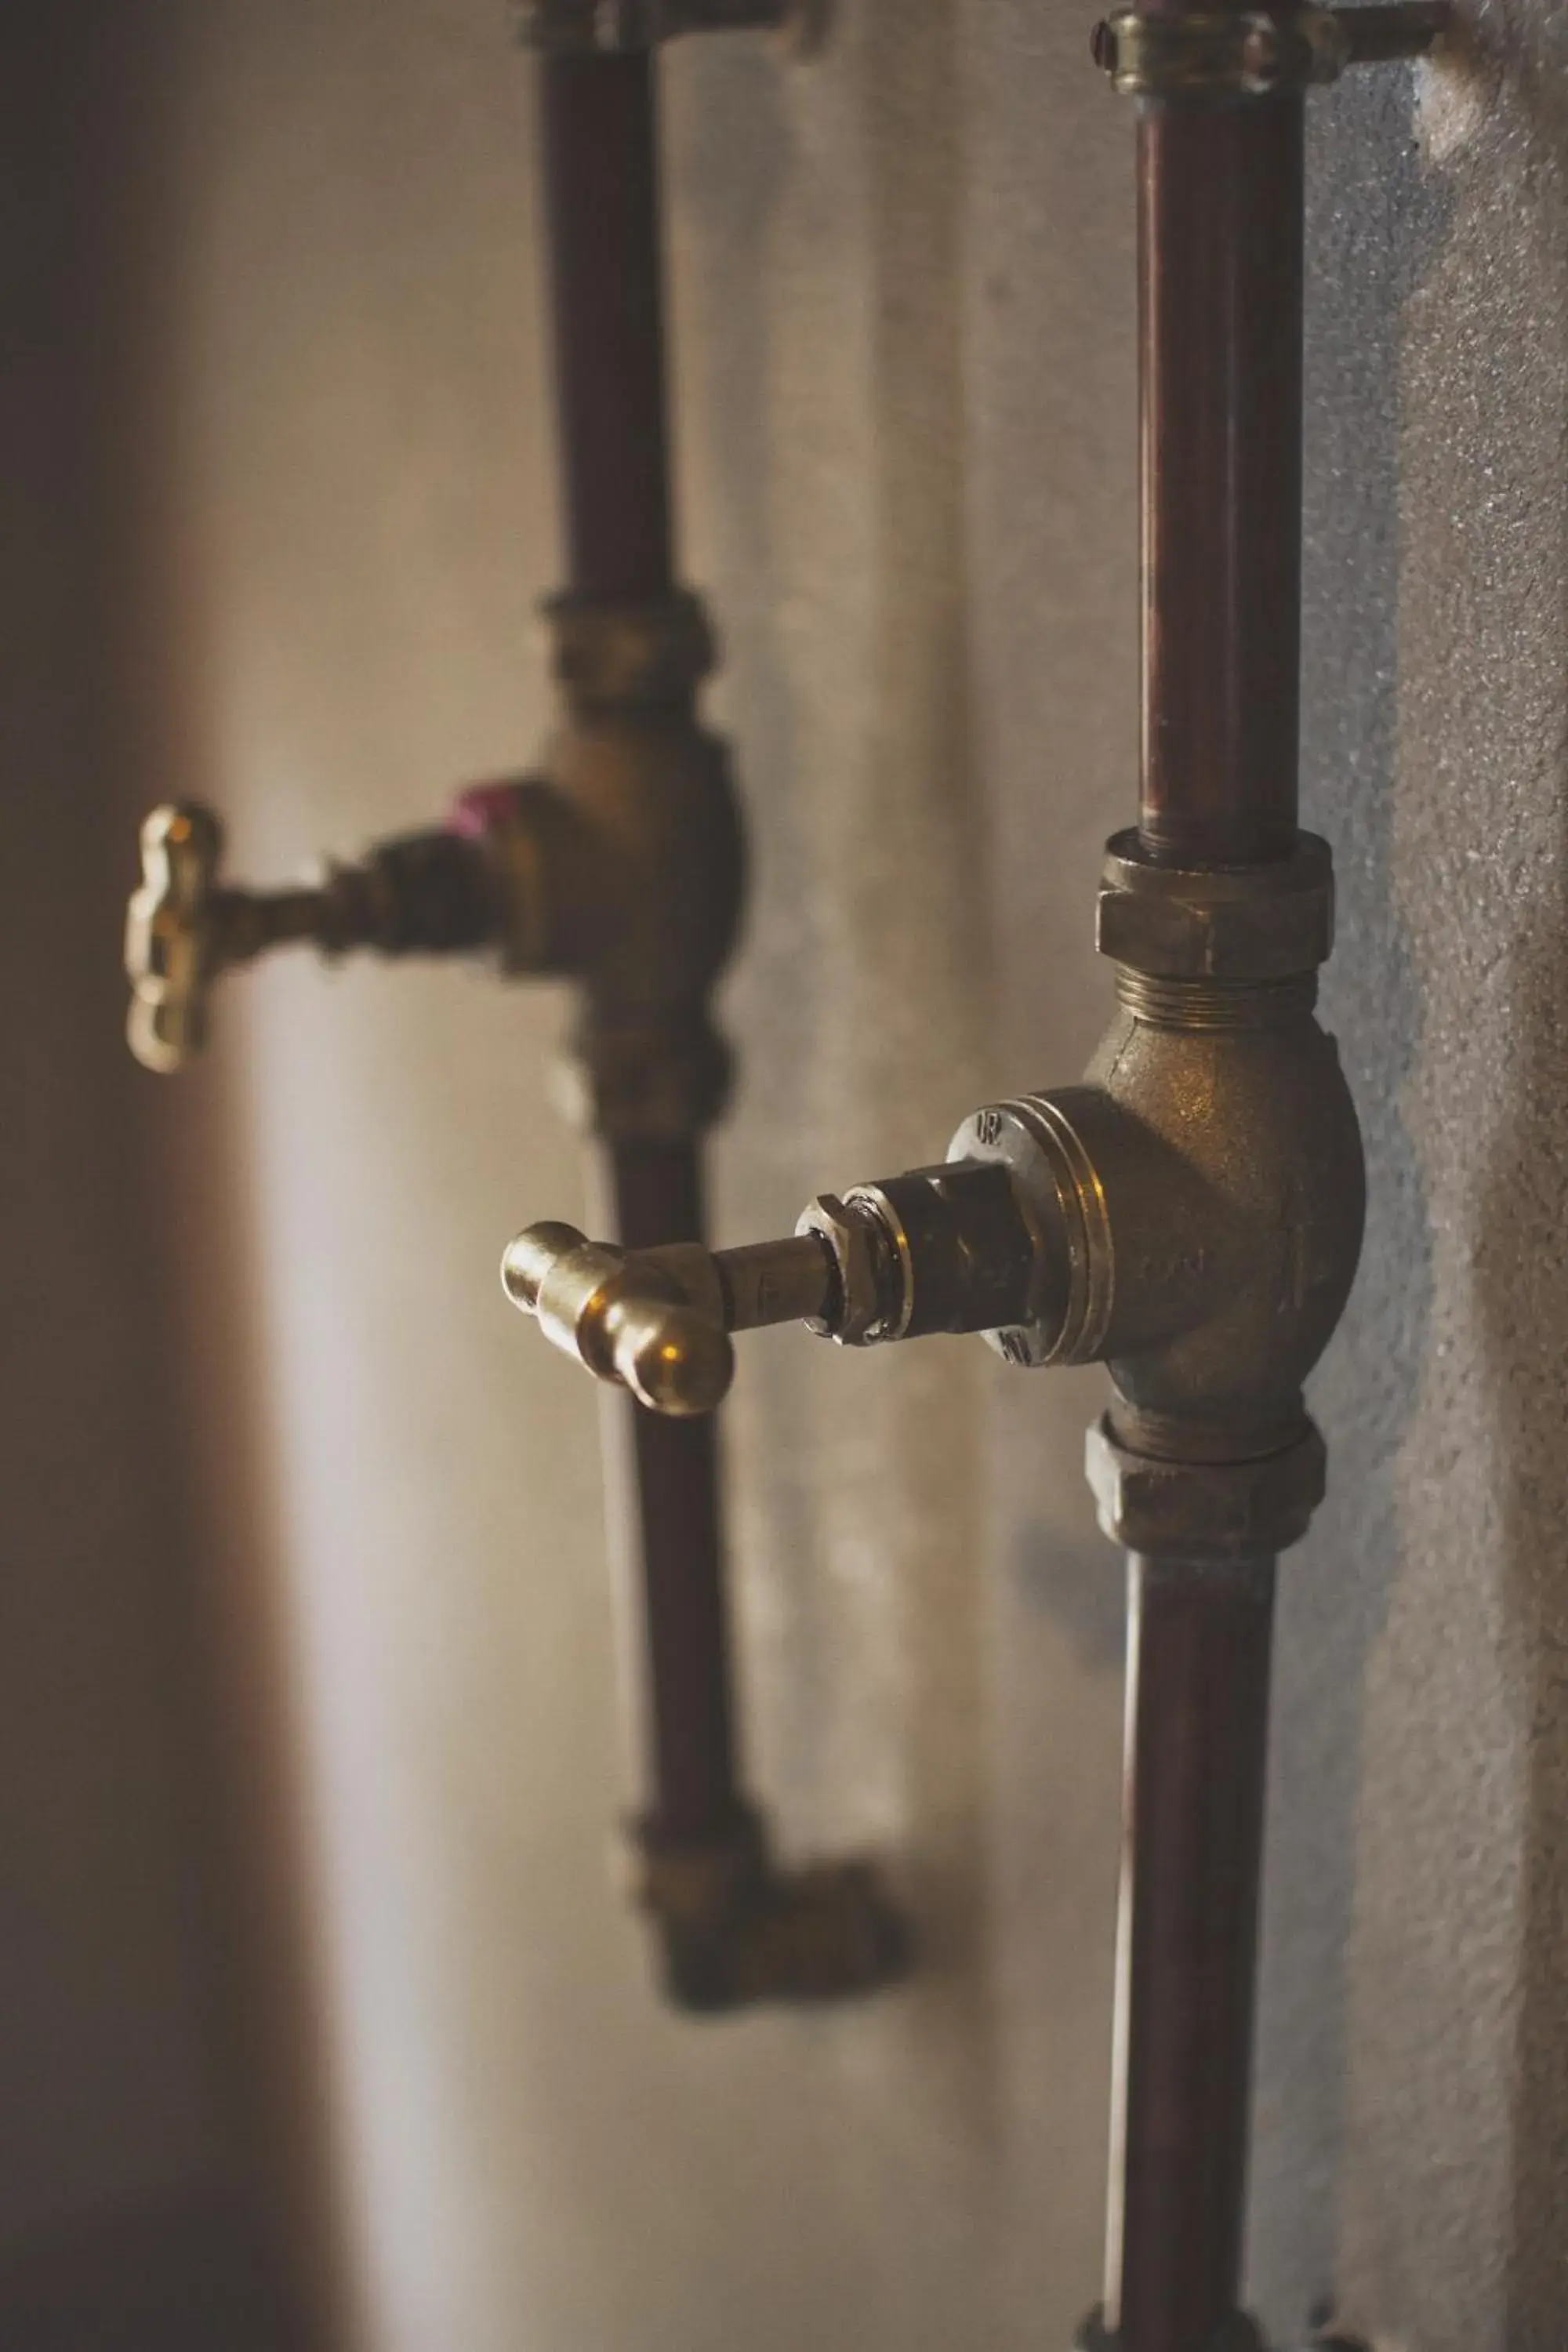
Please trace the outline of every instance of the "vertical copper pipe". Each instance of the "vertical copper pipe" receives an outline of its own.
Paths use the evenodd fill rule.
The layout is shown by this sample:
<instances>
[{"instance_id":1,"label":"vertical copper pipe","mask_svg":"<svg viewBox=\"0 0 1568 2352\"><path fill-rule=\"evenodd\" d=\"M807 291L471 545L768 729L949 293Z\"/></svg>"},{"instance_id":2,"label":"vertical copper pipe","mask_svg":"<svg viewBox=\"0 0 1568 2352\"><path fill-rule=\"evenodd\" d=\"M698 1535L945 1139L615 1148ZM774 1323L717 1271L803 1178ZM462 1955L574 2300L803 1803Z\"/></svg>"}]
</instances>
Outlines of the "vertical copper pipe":
<instances>
[{"instance_id":1,"label":"vertical copper pipe","mask_svg":"<svg viewBox=\"0 0 1568 2352\"><path fill-rule=\"evenodd\" d=\"M647 1764L655 1826L670 1841L700 1840L731 1830L744 1815L736 1760L713 1420L674 1421L627 1406L635 1448L637 1529L642 1572L644 1635L647 1669ZM610 1157L617 1237L633 1248L702 1237L704 1221L700 1162L695 1146L620 1147Z\"/></svg>"},{"instance_id":2,"label":"vertical copper pipe","mask_svg":"<svg viewBox=\"0 0 1568 2352\"><path fill-rule=\"evenodd\" d=\"M1235 866L1289 855L1297 827L1300 614L1304 109L1300 95L1144 109L1138 132L1143 735L1140 832L1148 854L1173 864ZM1128 1726L1107 2310L1120 2352L1207 2352L1237 2310L1243 2246L1255 1964L1267 1753L1274 1564L1160 1560L1131 1559ZM1192 0L1144 0L1162 14Z\"/></svg>"},{"instance_id":3,"label":"vertical copper pipe","mask_svg":"<svg viewBox=\"0 0 1568 2352\"><path fill-rule=\"evenodd\" d=\"M569 585L575 594L612 600L655 599L670 589L674 572L664 342L656 64L648 55L554 57L541 63L542 144ZM714 1424L667 1420L629 1407L647 1695L647 1801L653 1828L670 1841L699 1840L732 1830L745 1813L738 1788ZM632 1248L705 1236L700 1148L694 1140L670 1145L611 1145L605 1170L615 1236Z\"/></svg>"},{"instance_id":4,"label":"vertical copper pipe","mask_svg":"<svg viewBox=\"0 0 1568 2352\"><path fill-rule=\"evenodd\" d=\"M656 67L650 56L549 57L541 63L541 113L557 399L570 587L580 594L628 601L657 597L670 586L673 568L663 323Z\"/></svg>"},{"instance_id":5,"label":"vertical copper pipe","mask_svg":"<svg viewBox=\"0 0 1568 2352\"><path fill-rule=\"evenodd\" d=\"M1107 2305L1122 2352L1205 2352L1237 2304L1241 2269L1257 1924L1262 1838L1274 1576L1271 1559L1224 1566L1131 1558L1129 1687Z\"/></svg>"},{"instance_id":6,"label":"vertical copper pipe","mask_svg":"<svg viewBox=\"0 0 1568 2352\"><path fill-rule=\"evenodd\" d=\"M1301 414L1304 127L1301 98L1288 95L1218 107L1189 105L1145 112L1138 134L1143 657L1142 835L1152 855L1175 864L1243 864L1289 854L1297 817L1301 516Z\"/></svg>"}]
</instances>

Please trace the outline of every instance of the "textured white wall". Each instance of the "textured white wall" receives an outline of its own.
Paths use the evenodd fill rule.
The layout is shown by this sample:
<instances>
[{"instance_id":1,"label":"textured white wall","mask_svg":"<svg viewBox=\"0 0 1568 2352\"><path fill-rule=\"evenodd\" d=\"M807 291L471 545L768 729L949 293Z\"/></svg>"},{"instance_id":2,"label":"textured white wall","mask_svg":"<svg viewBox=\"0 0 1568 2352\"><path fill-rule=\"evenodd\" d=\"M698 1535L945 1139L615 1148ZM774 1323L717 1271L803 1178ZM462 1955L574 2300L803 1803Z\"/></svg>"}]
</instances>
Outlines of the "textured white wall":
<instances>
[{"instance_id":1,"label":"textured white wall","mask_svg":"<svg viewBox=\"0 0 1568 2352\"><path fill-rule=\"evenodd\" d=\"M276 967L228 992L218 1059L235 1090L236 1248L253 1254L266 1352L264 1425L306 1741L356 2296L373 2352L868 2352L1059 2345L1097 2288L1119 1737L1121 1591L1078 1474L1094 1377L1026 1381L957 1342L858 1361L787 1333L751 1342L727 1426L755 1779L794 1844L883 1851L920 1919L924 1966L908 1991L857 2011L694 2027L660 2015L603 1858L623 1797L592 1396L500 1304L498 1249L525 1218L581 1209L580 1160L541 1101L560 1002L463 974ZM1314 102L1308 795L1343 861L1343 948L1327 995L1369 1125L1373 1205L1366 1276L1319 1391L1337 1464L1334 1504L1286 1576L1259 2109L1258 2292L1282 2329L1343 2273L1351 2311L1428 2352L1560 2346L1568 2318L1553 2196L1563 2157L1561 1594L1564 1279L1560 1223L1563 663L1562 123L1546 22L1501 36L1531 58L1420 161L1405 73ZM1130 808L1135 741L1130 124L1087 68L1083 11L1056 0L847 0L831 55L791 72L744 41L679 55L668 70L677 361L689 575L712 595L728 651L715 708L736 741L756 853L757 904L727 1007L746 1083L718 1158L725 1234L775 1232L812 1191L932 1157L973 1102L1078 1071L1107 1003L1088 944L1099 840ZM174 171L189 194L176 271L186 572L200 613L198 725L242 874L427 816L451 783L525 760L546 716L529 608L554 571L533 246L529 75L492 11L445 0L210 0L192 16Z\"/></svg>"}]
</instances>

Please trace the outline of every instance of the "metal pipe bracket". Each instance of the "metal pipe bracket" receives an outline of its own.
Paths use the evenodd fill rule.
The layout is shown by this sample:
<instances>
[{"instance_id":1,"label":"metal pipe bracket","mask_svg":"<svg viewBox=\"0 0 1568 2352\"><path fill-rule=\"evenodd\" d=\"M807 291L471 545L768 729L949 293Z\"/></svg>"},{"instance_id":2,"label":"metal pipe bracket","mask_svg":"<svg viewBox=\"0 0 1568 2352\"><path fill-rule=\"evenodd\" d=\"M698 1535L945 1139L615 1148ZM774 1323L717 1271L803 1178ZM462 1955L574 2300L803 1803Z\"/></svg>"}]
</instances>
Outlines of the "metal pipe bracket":
<instances>
[{"instance_id":1,"label":"metal pipe bracket","mask_svg":"<svg viewBox=\"0 0 1568 2352\"><path fill-rule=\"evenodd\" d=\"M1342 8L1208 9L1154 14L1131 8L1117 11L1094 26L1090 52L1118 94L1152 104L1227 104L1331 85L1352 65L1410 58L1428 52L1449 26L1452 13L1446 0L1396 0L1396 5Z\"/></svg>"}]
</instances>

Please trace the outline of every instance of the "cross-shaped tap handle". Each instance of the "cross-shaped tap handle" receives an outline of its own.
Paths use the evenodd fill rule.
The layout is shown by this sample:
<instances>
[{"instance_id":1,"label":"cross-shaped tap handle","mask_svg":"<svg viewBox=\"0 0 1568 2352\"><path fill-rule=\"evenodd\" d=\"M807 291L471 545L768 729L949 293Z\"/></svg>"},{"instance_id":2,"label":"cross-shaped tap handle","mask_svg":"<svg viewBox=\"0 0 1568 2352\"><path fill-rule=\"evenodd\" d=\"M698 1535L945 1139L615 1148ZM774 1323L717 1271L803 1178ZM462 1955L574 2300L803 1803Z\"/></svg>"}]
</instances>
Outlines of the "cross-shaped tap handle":
<instances>
[{"instance_id":1,"label":"cross-shaped tap handle","mask_svg":"<svg viewBox=\"0 0 1568 2352\"><path fill-rule=\"evenodd\" d=\"M362 941L367 935L358 901L356 869L329 867L321 882L259 893L220 886L218 877L224 845L223 824L213 811L197 803L171 803L153 810L141 828L142 883L128 903L125 962L132 991L127 1034L133 1053L150 1070L167 1075L186 1066L206 1041L210 985L220 971L248 961L272 946L312 940L331 953Z\"/></svg>"},{"instance_id":2,"label":"cross-shaped tap handle","mask_svg":"<svg viewBox=\"0 0 1568 2352\"><path fill-rule=\"evenodd\" d=\"M551 1222L530 1226L510 1244L502 1261L502 1286L514 1306L535 1317L546 1337L599 1379L626 1388L647 1411L684 1418L713 1412L728 1391L735 1370L731 1331L828 1314L837 1286L830 1250L815 1232L771 1244L716 1253L690 1242L634 1251L588 1240L571 1225Z\"/></svg>"},{"instance_id":3,"label":"cross-shaped tap handle","mask_svg":"<svg viewBox=\"0 0 1568 2352\"><path fill-rule=\"evenodd\" d=\"M814 1200L789 1237L712 1253L691 1243L637 1250L588 1241L572 1226L549 1222L529 1227L510 1244L502 1262L502 1285L512 1304L536 1318L546 1337L600 1380L625 1387L650 1412L682 1416L711 1412L728 1391L735 1367L730 1334L799 1320L819 1335L854 1348L937 1331L1005 1329L1027 1313L1038 1260L1035 1232L1008 1165L967 1156L973 1139L966 1123L952 1162Z\"/></svg>"},{"instance_id":4,"label":"cross-shaped tap handle","mask_svg":"<svg viewBox=\"0 0 1568 2352\"><path fill-rule=\"evenodd\" d=\"M153 810L141 828L142 882L129 902L124 961L133 989L127 1030L132 1051L147 1067L163 1074L182 1067L205 1042L208 985L218 965L217 877L224 845L221 823L211 811L195 804L167 804Z\"/></svg>"},{"instance_id":5,"label":"cross-shaped tap handle","mask_svg":"<svg viewBox=\"0 0 1568 2352\"><path fill-rule=\"evenodd\" d=\"M480 789L463 797L448 824L383 840L355 864L326 863L317 881L258 892L219 883L224 831L215 813L195 803L167 804L153 811L141 829L143 881L128 904L125 961L133 992L127 1031L133 1053L149 1069L166 1074L186 1066L205 1041L210 986L219 973L289 942L310 942L331 958L362 948L387 956L465 953L493 944L510 970L544 968L531 822L541 789L525 781Z\"/></svg>"}]
</instances>

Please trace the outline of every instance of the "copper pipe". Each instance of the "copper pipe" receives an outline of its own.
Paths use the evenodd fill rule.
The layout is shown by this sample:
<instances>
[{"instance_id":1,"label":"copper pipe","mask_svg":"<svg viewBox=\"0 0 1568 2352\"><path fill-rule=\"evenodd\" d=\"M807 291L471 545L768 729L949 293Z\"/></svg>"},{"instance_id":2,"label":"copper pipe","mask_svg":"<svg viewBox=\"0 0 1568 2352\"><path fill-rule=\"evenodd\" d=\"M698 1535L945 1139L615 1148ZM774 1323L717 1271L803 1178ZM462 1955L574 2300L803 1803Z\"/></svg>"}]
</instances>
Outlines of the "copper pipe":
<instances>
[{"instance_id":1,"label":"copper pipe","mask_svg":"<svg viewBox=\"0 0 1568 2352\"><path fill-rule=\"evenodd\" d=\"M1145 112L1138 130L1143 709L1141 833L1152 854L1175 864L1242 864L1288 856L1296 835L1300 683L1303 188L1303 104L1298 94L1221 108L1190 105Z\"/></svg>"},{"instance_id":2,"label":"copper pipe","mask_svg":"<svg viewBox=\"0 0 1568 2352\"><path fill-rule=\"evenodd\" d=\"M1142 660L1142 841L1147 855L1175 865L1241 866L1289 856L1297 840L1301 549L1304 107L1298 92L1240 104L1146 107L1138 124ZM1232 1566L1130 1559L1130 1630L1123 1864L1106 2305L1120 2352L1206 2352L1239 2309L1274 1582L1272 1560ZM1165 13L1184 0L1144 0L1149 13Z\"/></svg>"},{"instance_id":3,"label":"copper pipe","mask_svg":"<svg viewBox=\"0 0 1568 2352\"><path fill-rule=\"evenodd\" d=\"M569 584L575 594L631 601L661 595L674 584L663 313L656 63L650 55L549 57L540 64L544 180ZM730 1832L745 1815L737 1773L715 1433L710 1421L668 1422L628 1407L633 1425L634 1515L642 1586L642 1633L647 1676L647 1799L650 1822L663 1837L681 1841ZM629 1247L705 1237L700 1148L692 1140L668 1145L609 1144L605 1154L615 1237Z\"/></svg>"},{"instance_id":4,"label":"copper pipe","mask_svg":"<svg viewBox=\"0 0 1568 2352\"><path fill-rule=\"evenodd\" d=\"M700 1840L732 1832L745 1816L737 1768L714 1422L710 1418L670 1420L639 1410L629 1402L617 1408L630 1415L636 1470L636 1521L643 1585L643 1635L648 1690L647 1768L658 1828L668 1840ZM703 1238L704 1218L699 1156L693 1146L618 1148L609 1159L617 1238L630 1248Z\"/></svg>"},{"instance_id":5,"label":"copper pipe","mask_svg":"<svg viewBox=\"0 0 1568 2352\"><path fill-rule=\"evenodd\" d=\"M1223 1566L1131 1557L1129 1567L1130 1642L1113 2126L1106 2303L1122 2352L1205 2352L1238 2305L1242 2255L1256 1938L1262 1840L1274 1576L1271 1559Z\"/></svg>"},{"instance_id":6,"label":"copper pipe","mask_svg":"<svg viewBox=\"0 0 1568 2352\"><path fill-rule=\"evenodd\" d=\"M662 290L656 64L648 54L547 57L540 65L543 173L569 583L576 593L630 601L657 597L670 587L673 572Z\"/></svg>"}]
</instances>

